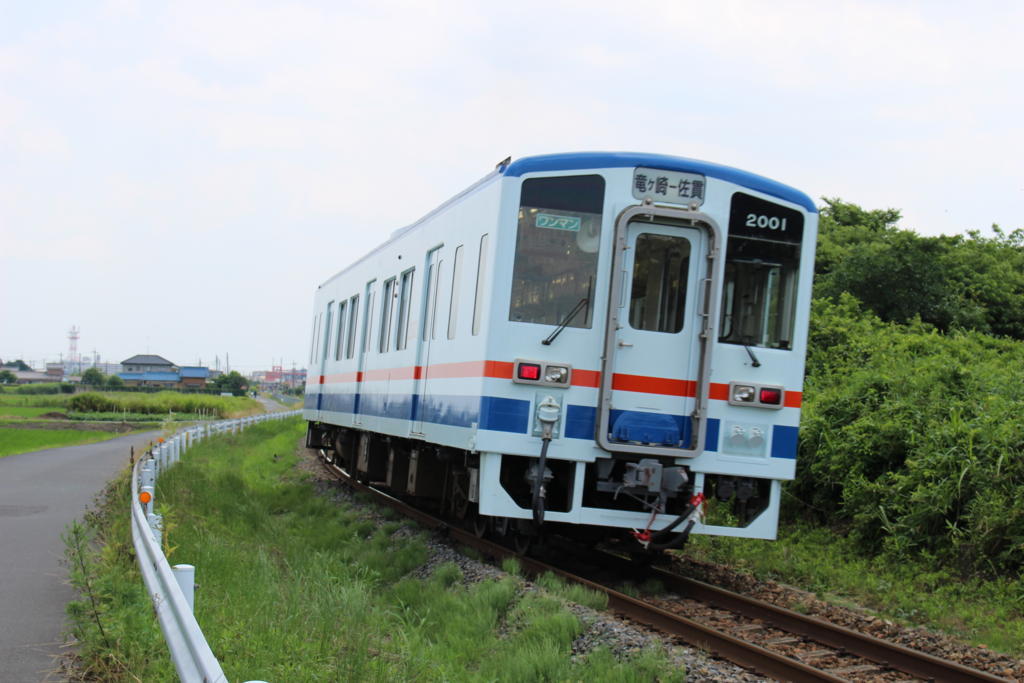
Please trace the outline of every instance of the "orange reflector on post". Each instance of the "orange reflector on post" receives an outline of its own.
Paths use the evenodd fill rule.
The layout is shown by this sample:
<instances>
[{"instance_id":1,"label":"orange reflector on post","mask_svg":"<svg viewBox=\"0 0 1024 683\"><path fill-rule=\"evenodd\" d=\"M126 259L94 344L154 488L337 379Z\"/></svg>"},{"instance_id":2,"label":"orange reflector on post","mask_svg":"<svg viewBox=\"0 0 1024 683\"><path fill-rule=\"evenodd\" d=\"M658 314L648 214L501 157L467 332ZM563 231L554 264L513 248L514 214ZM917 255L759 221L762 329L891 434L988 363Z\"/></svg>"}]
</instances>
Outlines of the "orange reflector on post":
<instances>
[{"instance_id":1,"label":"orange reflector on post","mask_svg":"<svg viewBox=\"0 0 1024 683\"><path fill-rule=\"evenodd\" d=\"M158 443L163 443L164 441L165 440L161 437L159 438L158 439Z\"/></svg>"},{"instance_id":2,"label":"orange reflector on post","mask_svg":"<svg viewBox=\"0 0 1024 683\"><path fill-rule=\"evenodd\" d=\"M149 491L144 491L139 494L139 499L142 504L148 504L152 499L152 495Z\"/></svg>"}]
</instances>

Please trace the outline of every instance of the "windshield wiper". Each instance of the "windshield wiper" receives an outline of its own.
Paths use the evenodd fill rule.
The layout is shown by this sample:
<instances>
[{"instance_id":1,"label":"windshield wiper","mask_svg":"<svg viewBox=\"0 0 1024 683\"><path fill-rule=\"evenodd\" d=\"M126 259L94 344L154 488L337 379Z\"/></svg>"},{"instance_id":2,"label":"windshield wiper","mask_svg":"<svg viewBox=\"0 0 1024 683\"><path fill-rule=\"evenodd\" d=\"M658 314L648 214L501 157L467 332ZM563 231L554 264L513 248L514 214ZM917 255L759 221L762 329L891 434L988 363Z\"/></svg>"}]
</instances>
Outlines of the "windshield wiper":
<instances>
[{"instance_id":1,"label":"windshield wiper","mask_svg":"<svg viewBox=\"0 0 1024 683\"><path fill-rule=\"evenodd\" d=\"M589 297L584 297L578 302L557 327L548 337L540 342L544 345L550 345L554 340L569 324L578 314L582 310L586 307L589 302Z\"/></svg>"},{"instance_id":2,"label":"windshield wiper","mask_svg":"<svg viewBox=\"0 0 1024 683\"><path fill-rule=\"evenodd\" d=\"M760 367L761 364L754 354L750 346L745 344L744 343L744 347L748 354L752 362L752 366L756 368L756 367Z\"/></svg>"}]
</instances>

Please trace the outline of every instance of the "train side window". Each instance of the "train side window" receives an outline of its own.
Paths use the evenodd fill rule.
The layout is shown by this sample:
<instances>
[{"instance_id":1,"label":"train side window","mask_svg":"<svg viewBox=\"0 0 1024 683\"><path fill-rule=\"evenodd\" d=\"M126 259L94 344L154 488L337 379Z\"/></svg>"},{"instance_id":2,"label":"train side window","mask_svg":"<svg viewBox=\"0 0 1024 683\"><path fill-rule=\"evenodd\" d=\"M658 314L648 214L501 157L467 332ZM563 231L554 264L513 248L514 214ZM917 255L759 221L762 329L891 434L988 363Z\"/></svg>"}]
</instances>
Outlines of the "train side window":
<instances>
[{"instance_id":1,"label":"train side window","mask_svg":"<svg viewBox=\"0 0 1024 683\"><path fill-rule=\"evenodd\" d=\"M458 303L460 292L463 245L459 245L455 251L453 268L447 335L447 339L454 339L457 331L457 325Z\"/></svg>"},{"instance_id":2,"label":"train side window","mask_svg":"<svg viewBox=\"0 0 1024 683\"><path fill-rule=\"evenodd\" d=\"M430 331L432 320L434 295L436 287L436 264L432 263L428 265L425 288L426 298L425 308L422 318L422 340L427 341L430 337Z\"/></svg>"},{"instance_id":3,"label":"train side window","mask_svg":"<svg viewBox=\"0 0 1024 683\"><path fill-rule=\"evenodd\" d=\"M382 295L381 308L381 315L380 330L378 342L378 352L383 353L389 351L390 341L391 324L393 316L396 278L390 278L384 282Z\"/></svg>"},{"instance_id":4,"label":"train side window","mask_svg":"<svg viewBox=\"0 0 1024 683\"><path fill-rule=\"evenodd\" d=\"M635 329L671 333L677 333L683 329L690 253L690 242L682 237L649 233L642 233L636 237L629 310L629 325Z\"/></svg>"},{"instance_id":5,"label":"train side window","mask_svg":"<svg viewBox=\"0 0 1024 683\"><path fill-rule=\"evenodd\" d=\"M327 360L329 353L329 345L332 328L332 320L333 316L334 302L332 301L328 303L323 330L323 339L322 354L320 360L322 362Z\"/></svg>"},{"instance_id":6,"label":"train side window","mask_svg":"<svg viewBox=\"0 0 1024 683\"><path fill-rule=\"evenodd\" d=\"M441 278L441 274L443 271L444 261L438 260L436 265L433 270L434 280L433 285L430 290L430 301L427 307L430 311L430 339L437 339L437 292Z\"/></svg>"},{"instance_id":7,"label":"train side window","mask_svg":"<svg viewBox=\"0 0 1024 683\"><path fill-rule=\"evenodd\" d=\"M584 328L591 328L594 308L592 297L593 283L596 277L601 234L605 181L601 175L585 175L526 179L522 184L509 315L510 321Z\"/></svg>"},{"instance_id":8,"label":"train side window","mask_svg":"<svg viewBox=\"0 0 1024 683\"><path fill-rule=\"evenodd\" d=\"M413 286L414 269L402 273L399 291L398 310L398 320L396 340L396 347L399 351L407 348L409 323Z\"/></svg>"},{"instance_id":9,"label":"train side window","mask_svg":"<svg viewBox=\"0 0 1024 683\"><path fill-rule=\"evenodd\" d=\"M371 347L372 325L374 310L374 303L375 293L373 288L375 283L371 282L367 287L366 302L366 312L363 327L363 353L368 352Z\"/></svg>"},{"instance_id":10,"label":"train side window","mask_svg":"<svg viewBox=\"0 0 1024 683\"><path fill-rule=\"evenodd\" d=\"M348 332L348 338L346 344L346 358L353 358L356 346L356 335L358 319L358 311L359 295L354 295L350 300L350 320Z\"/></svg>"},{"instance_id":11,"label":"train side window","mask_svg":"<svg viewBox=\"0 0 1024 683\"><path fill-rule=\"evenodd\" d=\"M483 296L484 283L486 275L488 238L488 234L483 234L480 240L478 260L478 266L474 297L474 303L472 325L472 335L477 336L480 329L480 325L484 303Z\"/></svg>"},{"instance_id":12,"label":"train side window","mask_svg":"<svg viewBox=\"0 0 1024 683\"><path fill-rule=\"evenodd\" d=\"M311 335L311 341L309 363L312 364L315 357L315 351L317 336L317 320L318 316L314 314Z\"/></svg>"},{"instance_id":13,"label":"train side window","mask_svg":"<svg viewBox=\"0 0 1024 683\"><path fill-rule=\"evenodd\" d=\"M339 303L338 312L338 321L335 341L334 360L342 360L345 345L347 316L347 300L344 300Z\"/></svg>"}]
</instances>

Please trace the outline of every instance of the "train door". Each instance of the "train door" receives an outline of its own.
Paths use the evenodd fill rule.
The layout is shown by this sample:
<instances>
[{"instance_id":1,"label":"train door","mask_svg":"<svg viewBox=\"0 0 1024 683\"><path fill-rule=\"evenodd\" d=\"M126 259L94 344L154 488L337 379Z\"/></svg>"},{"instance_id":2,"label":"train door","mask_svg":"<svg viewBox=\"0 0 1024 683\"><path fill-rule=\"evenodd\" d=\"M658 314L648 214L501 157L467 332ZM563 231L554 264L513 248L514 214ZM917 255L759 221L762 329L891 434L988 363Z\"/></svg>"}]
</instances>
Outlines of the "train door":
<instances>
[{"instance_id":1,"label":"train door","mask_svg":"<svg viewBox=\"0 0 1024 683\"><path fill-rule=\"evenodd\" d=\"M443 262L440 258L440 246L429 252L427 257L422 304L421 327L418 339L417 365L421 368L414 392L414 412L412 436L424 436L424 416L432 411L429 395L429 381L430 353L432 342L437 339L439 323L439 307L438 300Z\"/></svg>"},{"instance_id":2,"label":"train door","mask_svg":"<svg viewBox=\"0 0 1024 683\"><path fill-rule=\"evenodd\" d=\"M356 378L356 390L354 402L354 425L363 425L363 414L361 410L361 401L365 388L364 378L366 358L370 349L373 326L374 306L374 299L376 280L372 280L366 284L364 301L365 305L362 328L363 332L358 345L358 360Z\"/></svg>"},{"instance_id":3,"label":"train door","mask_svg":"<svg viewBox=\"0 0 1024 683\"><path fill-rule=\"evenodd\" d=\"M603 449L613 452L684 457L698 455L703 444L706 408L710 313L711 245L717 242L715 229L707 222L681 218L685 213L669 209L633 210L623 213L616 228L616 248L601 382L597 440Z\"/></svg>"}]
</instances>

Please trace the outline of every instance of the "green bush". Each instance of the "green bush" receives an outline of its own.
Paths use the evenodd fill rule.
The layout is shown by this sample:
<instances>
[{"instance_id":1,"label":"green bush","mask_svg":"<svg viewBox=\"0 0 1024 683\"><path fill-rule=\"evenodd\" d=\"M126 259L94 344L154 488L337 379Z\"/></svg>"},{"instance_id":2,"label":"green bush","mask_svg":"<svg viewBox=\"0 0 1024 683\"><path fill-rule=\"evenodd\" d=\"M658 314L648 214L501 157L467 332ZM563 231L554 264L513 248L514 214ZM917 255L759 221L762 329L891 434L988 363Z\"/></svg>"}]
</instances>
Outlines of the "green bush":
<instances>
[{"instance_id":1,"label":"green bush","mask_svg":"<svg viewBox=\"0 0 1024 683\"><path fill-rule=\"evenodd\" d=\"M864 551L924 555L964 571L1017 571L1024 561L1024 435L1019 421L1024 395L1019 369L1024 366L1024 344L975 332L940 333L919 321L906 325L887 323L864 311L853 297L844 293L838 303L817 299L813 309L798 475L790 491L829 522L844 525Z\"/></svg>"},{"instance_id":2,"label":"green bush","mask_svg":"<svg viewBox=\"0 0 1024 683\"><path fill-rule=\"evenodd\" d=\"M153 394L103 393L89 392L75 395L67 401L67 407L73 411L85 413L124 412L156 415L170 412L212 415L219 417L227 417L257 411L259 404L252 399L241 397L224 397L201 394L185 394L168 391Z\"/></svg>"}]
</instances>

